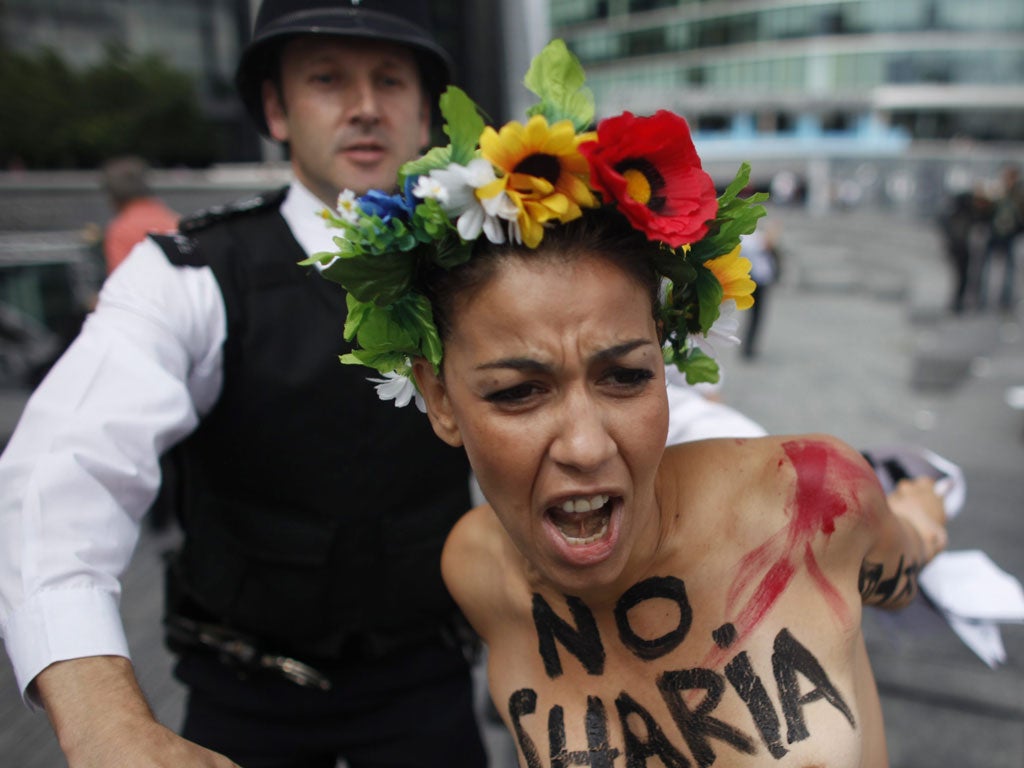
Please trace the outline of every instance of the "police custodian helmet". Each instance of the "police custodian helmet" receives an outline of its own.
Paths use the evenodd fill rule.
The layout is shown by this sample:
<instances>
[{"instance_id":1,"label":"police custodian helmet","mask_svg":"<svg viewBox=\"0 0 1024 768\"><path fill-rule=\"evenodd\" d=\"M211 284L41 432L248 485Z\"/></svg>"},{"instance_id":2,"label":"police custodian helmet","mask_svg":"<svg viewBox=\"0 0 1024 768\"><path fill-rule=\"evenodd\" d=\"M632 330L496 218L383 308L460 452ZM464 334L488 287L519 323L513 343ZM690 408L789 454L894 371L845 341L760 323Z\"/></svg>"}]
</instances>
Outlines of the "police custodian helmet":
<instances>
[{"instance_id":1,"label":"police custodian helmet","mask_svg":"<svg viewBox=\"0 0 1024 768\"><path fill-rule=\"evenodd\" d=\"M237 89L252 119L263 135L269 135L262 100L262 82L274 74L279 45L289 37L297 35L330 35L391 42L410 47L416 55L427 88L435 98L450 80L452 69L451 58L433 36L427 0L264 0L257 14L252 38L242 52L235 79Z\"/></svg>"}]
</instances>

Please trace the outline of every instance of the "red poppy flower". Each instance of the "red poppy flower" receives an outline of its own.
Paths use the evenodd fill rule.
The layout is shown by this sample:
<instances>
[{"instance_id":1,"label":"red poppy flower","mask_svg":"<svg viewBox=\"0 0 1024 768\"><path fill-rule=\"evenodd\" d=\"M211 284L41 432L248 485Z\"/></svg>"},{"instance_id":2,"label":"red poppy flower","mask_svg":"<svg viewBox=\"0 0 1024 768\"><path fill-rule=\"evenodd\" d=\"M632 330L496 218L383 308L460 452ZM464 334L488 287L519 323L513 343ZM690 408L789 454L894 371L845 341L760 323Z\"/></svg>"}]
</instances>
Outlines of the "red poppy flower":
<instances>
[{"instance_id":1,"label":"red poppy flower","mask_svg":"<svg viewBox=\"0 0 1024 768\"><path fill-rule=\"evenodd\" d=\"M717 199L714 185L710 177L702 168L685 119L661 109L651 117L637 117L628 112L602 121L597 127L597 141L582 143L578 150L587 157L591 172L590 184L606 198L613 200L631 223L652 239L675 247L699 241L707 232L707 223L717 215Z\"/></svg>"}]
</instances>

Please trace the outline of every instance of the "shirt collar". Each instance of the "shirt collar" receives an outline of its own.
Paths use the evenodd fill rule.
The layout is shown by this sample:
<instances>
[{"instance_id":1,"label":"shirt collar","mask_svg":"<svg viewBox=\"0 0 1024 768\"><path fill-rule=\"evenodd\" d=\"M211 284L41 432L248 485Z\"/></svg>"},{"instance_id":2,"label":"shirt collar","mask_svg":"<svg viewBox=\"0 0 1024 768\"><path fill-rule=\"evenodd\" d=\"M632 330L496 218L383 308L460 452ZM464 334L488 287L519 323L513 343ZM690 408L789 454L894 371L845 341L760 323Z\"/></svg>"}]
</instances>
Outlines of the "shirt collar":
<instances>
[{"instance_id":1,"label":"shirt collar","mask_svg":"<svg viewBox=\"0 0 1024 768\"><path fill-rule=\"evenodd\" d=\"M328 226L321 213L327 206L299 181L293 179L285 199L280 208L280 213L288 225L297 241L308 256L320 252L337 250L332 239L341 232Z\"/></svg>"}]
</instances>

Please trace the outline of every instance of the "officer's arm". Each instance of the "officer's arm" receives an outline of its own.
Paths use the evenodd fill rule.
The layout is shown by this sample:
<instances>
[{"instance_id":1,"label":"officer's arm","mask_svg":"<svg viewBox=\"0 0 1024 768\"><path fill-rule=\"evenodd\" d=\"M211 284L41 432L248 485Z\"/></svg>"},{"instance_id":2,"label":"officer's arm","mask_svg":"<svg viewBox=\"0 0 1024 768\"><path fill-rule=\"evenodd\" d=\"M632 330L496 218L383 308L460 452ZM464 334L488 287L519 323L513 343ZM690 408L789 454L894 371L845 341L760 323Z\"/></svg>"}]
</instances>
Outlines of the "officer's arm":
<instances>
[{"instance_id":1,"label":"officer's arm","mask_svg":"<svg viewBox=\"0 0 1024 768\"><path fill-rule=\"evenodd\" d=\"M138 685L130 662L121 656L96 656L57 662L47 667L34 679L35 692L47 712L70 768L193 768L226 768L236 765L224 757L184 740L156 721Z\"/></svg>"}]
</instances>

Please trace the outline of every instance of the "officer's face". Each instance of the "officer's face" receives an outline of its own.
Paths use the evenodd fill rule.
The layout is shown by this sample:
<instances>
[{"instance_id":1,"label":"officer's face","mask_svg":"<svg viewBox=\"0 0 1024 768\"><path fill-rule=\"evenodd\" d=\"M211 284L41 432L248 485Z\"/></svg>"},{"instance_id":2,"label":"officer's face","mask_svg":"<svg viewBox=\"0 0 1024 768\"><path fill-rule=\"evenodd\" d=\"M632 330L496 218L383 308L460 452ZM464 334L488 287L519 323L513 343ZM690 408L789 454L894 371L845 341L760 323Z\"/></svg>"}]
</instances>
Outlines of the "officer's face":
<instances>
[{"instance_id":1,"label":"officer's face","mask_svg":"<svg viewBox=\"0 0 1024 768\"><path fill-rule=\"evenodd\" d=\"M280 89L269 82L264 83L264 106L272 137L290 145L292 165L298 179L332 208L340 191L347 188L361 194L370 189L392 190L399 166L418 155L429 139L429 106L422 88L415 57L407 48L386 43L337 38L307 36L288 41L281 54Z\"/></svg>"}]
</instances>

